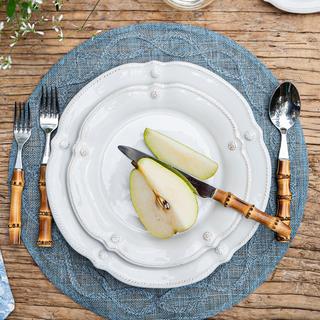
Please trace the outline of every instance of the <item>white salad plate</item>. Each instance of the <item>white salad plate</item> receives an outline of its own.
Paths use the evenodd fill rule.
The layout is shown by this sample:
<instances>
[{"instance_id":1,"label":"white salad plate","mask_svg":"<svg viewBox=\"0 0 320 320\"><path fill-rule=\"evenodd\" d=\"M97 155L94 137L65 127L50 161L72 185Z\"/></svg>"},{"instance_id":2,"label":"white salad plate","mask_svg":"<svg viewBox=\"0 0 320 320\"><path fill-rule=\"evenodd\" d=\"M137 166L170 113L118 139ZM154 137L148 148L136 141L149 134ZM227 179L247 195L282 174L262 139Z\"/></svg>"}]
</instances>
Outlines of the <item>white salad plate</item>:
<instances>
[{"instance_id":1,"label":"white salad plate","mask_svg":"<svg viewBox=\"0 0 320 320\"><path fill-rule=\"evenodd\" d=\"M263 1L268 2L270 3L281 10L293 13L298 13L303 14L320 12L320 0L265 0Z\"/></svg>"},{"instance_id":2,"label":"white salad plate","mask_svg":"<svg viewBox=\"0 0 320 320\"><path fill-rule=\"evenodd\" d=\"M82 125L69 167L67 182L71 204L82 226L90 235L104 244L108 250L115 251L129 262L148 267L172 267L193 261L206 251L217 247L235 228L241 216L232 209L226 208L209 199L199 199L199 213L197 223L189 230L166 240L156 238L150 235L141 224L130 200L129 185L129 174L133 168L129 160L116 147L122 144L135 147L150 153L144 144L143 133L146 126L160 131L190 146L218 162L219 168L216 175L208 181L226 190L231 190L242 198L247 199L250 192L253 173L258 181L265 173L258 170L252 173L252 167L236 122L244 115L238 115L238 120L232 117L229 111L211 97L191 87L177 83L167 84L154 83L150 85L128 87L109 96L93 109ZM209 247L202 235L210 233L212 241ZM233 143L238 146L232 151L228 148L228 144ZM255 153L259 153L259 145L255 144L256 148Z\"/></svg>"},{"instance_id":3,"label":"white salad plate","mask_svg":"<svg viewBox=\"0 0 320 320\"><path fill-rule=\"evenodd\" d=\"M246 200L256 204L260 209L265 209L268 201L271 176L271 168L269 156L263 141L261 129L255 122L251 109L242 95L228 83L213 73L199 66L182 62L161 63L153 61L145 64L131 64L120 66L105 73L95 79L86 86L70 101L61 118L58 131L52 142L52 151L47 170L47 181L48 195L55 222L68 243L77 251L86 257L98 268L107 271L121 281L134 286L160 288L178 287L199 281L209 275L221 264L230 260L234 252L246 243L256 231L258 224L239 216L231 226L232 231L225 237L221 235L221 241L216 241L217 235L210 231L203 232L201 240L212 250L206 250L196 259L192 259L188 262L170 267L164 266L162 260L159 267L148 267L130 262L114 251L106 249L106 245L95 239L83 228L77 218L70 201L67 185L67 170L72 154L72 150L85 119L97 107L103 106L105 101L131 86L142 86L146 88L152 86L165 86L176 84L188 87L209 98L229 112L231 119L236 119L237 139L224 146L231 156L241 150L247 154L252 178L249 184L248 194L242 194ZM207 154L214 156L213 144L218 147L217 157L222 156L221 148L206 128L199 129L203 124L196 119L185 114L177 118L175 109L169 111L175 113L174 119L184 121L197 132L199 138L208 137L202 142L197 139L189 142ZM224 165L222 164L221 176L214 177L212 183L223 189L225 179L223 175ZM138 224L137 220L130 217L130 227L145 236L145 232ZM120 138L123 144L130 144L135 147L142 147L141 136L134 141ZM116 229L110 239L116 246L123 242ZM122 156L120 164L128 174L130 168L129 161ZM115 179L113 188L123 188L121 180ZM129 205L127 200L129 189L119 199ZM118 143L116 131L109 136L114 143ZM127 118L127 123L136 123L133 113L131 118ZM218 204L209 204L215 208L212 212L213 216ZM88 150L84 149L82 153L85 159ZM225 214L235 216L229 209ZM200 217L195 229L202 223ZM156 96L152 89L149 96ZM148 115L141 110L143 118ZM259 180L254 174L259 171ZM166 127L156 126L163 131ZM121 156L120 151L117 155L119 161ZM227 191L237 192L233 188ZM160 113L166 111L159 108ZM148 123L144 127L153 125ZM179 134L178 139L184 136ZM150 257L149 264L153 263ZM167 113L162 114L167 117Z\"/></svg>"}]
</instances>

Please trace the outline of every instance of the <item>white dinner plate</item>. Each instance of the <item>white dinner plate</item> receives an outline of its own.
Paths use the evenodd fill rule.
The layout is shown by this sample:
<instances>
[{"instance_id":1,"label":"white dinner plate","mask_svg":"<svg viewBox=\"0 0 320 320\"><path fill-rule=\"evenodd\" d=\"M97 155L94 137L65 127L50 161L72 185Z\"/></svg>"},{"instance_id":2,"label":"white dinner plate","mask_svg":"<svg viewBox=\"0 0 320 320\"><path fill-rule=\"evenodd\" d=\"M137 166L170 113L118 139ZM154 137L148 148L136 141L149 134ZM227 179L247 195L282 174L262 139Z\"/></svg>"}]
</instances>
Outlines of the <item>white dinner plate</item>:
<instances>
[{"instance_id":1,"label":"white dinner plate","mask_svg":"<svg viewBox=\"0 0 320 320\"><path fill-rule=\"evenodd\" d=\"M252 112L246 101L230 84L211 72L203 68L192 64L180 62L162 63L153 61L145 64L130 64L121 66L107 72L96 78L86 86L70 101L61 118L58 132L52 142L52 151L47 170L47 180L48 196L55 221L61 232L70 245L77 251L91 260L96 267L107 271L119 280L131 285L143 287L164 288L176 287L196 282L206 277L219 265L229 260L234 252L247 242L251 238L259 225L253 221L247 220L241 217L235 230L213 250L208 250L197 259L185 264L169 268L149 268L130 263L112 251L106 250L100 242L94 239L83 229L75 216L71 206L66 185L66 174L71 155L71 151L79 132L81 126L86 117L101 101L114 92L132 85L148 85L156 83L177 83L187 85L208 95L225 107L229 108L231 116L237 118L238 112L244 115L242 121L238 123L239 136L245 146L246 150L249 155L253 154L259 144L259 153L254 156L255 161L251 163L253 173L257 170L263 173L260 180L252 179L251 184L251 190L257 190L249 194L247 200L257 204L261 209L265 208L268 201L271 173L270 159L266 148L263 142L261 130L255 122ZM202 236L209 247L214 243L212 235L209 231ZM238 147L231 140L228 148L233 149Z\"/></svg>"},{"instance_id":2,"label":"white dinner plate","mask_svg":"<svg viewBox=\"0 0 320 320\"><path fill-rule=\"evenodd\" d=\"M189 230L166 240L156 238L150 235L141 224L131 203L129 189L129 174L133 167L128 159L116 147L121 144L128 145L148 152L143 141L143 133L146 126L159 130L188 145L218 162L219 166L218 172L210 182L226 190L232 190L243 199L248 199L252 178L251 164L244 143L241 139L237 124L244 115L240 113L236 119L221 105L209 96L191 87L180 84L156 84L128 87L109 96L92 111L82 125L69 167L67 182L69 193L73 208L81 224L88 233L106 246L108 250L115 251L130 262L147 267L170 267L186 263L198 258L204 252L215 247L234 230L241 216L232 209L227 209L210 199L199 199L199 214L197 223ZM212 243L210 248L202 236L206 233L211 233ZM258 181L265 173L257 170L253 173ZM234 142L238 147L231 151L228 147L229 142ZM255 153L259 153L260 146L257 143Z\"/></svg>"},{"instance_id":3,"label":"white dinner plate","mask_svg":"<svg viewBox=\"0 0 320 320\"><path fill-rule=\"evenodd\" d=\"M313 13L320 12L320 0L263 0L270 3L281 10L293 13L302 13L300 14Z\"/></svg>"}]
</instances>

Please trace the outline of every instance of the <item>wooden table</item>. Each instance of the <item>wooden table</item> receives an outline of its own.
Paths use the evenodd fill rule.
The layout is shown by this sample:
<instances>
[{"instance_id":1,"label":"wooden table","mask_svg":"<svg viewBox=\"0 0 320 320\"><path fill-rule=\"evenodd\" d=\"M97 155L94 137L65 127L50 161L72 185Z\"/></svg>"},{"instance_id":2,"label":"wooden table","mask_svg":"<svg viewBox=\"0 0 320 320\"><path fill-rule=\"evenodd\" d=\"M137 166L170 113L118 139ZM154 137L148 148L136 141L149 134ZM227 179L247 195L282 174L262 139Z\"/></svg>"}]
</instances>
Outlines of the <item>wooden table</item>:
<instances>
[{"instance_id":1,"label":"wooden table","mask_svg":"<svg viewBox=\"0 0 320 320\"><path fill-rule=\"evenodd\" d=\"M82 308L57 290L43 275L28 253L24 246L12 247L8 245L7 224L9 209L9 201L7 183L7 169L12 133L13 101L22 101L28 97L40 79L56 61L71 49L90 37L99 29L104 30L138 22L167 21L189 23L217 31L233 39L251 51L267 65L280 80L293 80L301 91L302 103L302 123L308 147L310 167L309 196L302 225L290 248L270 277L264 284L237 306L216 316L215 319L306 319L320 319L320 139L320 14L308 15L295 15L282 13L261 0L217 0L205 10L194 12L178 12L163 4L161 0L109 0L101 1L87 23L84 30L78 31L76 26L81 26L88 16L96 1L81 0L65 1L63 9L65 41L57 42L55 32L48 26L44 37L33 37L21 42L14 52L13 56L15 64L10 71L0 71L0 207L0 244L16 304L16 309L9 318L17 320L37 319L86 320L101 318ZM8 41L0 39L0 54L7 50ZM0 21L5 19L3 9L0 13Z\"/></svg>"}]
</instances>

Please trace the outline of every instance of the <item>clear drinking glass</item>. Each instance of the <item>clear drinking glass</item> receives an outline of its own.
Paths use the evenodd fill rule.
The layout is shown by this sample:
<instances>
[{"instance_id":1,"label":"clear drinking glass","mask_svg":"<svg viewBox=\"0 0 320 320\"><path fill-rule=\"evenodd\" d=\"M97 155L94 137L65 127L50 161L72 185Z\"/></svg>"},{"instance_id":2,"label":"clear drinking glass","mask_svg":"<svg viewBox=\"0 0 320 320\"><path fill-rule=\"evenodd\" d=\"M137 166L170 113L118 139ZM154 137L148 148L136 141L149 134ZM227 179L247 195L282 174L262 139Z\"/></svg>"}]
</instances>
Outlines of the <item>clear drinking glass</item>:
<instances>
[{"instance_id":1,"label":"clear drinking glass","mask_svg":"<svg viewBox=\"0 0 320 320\"><path fill-rule=\"evenodd\" d=\"M182 10L196 10L204 7L210 4L214 0L165 0L163 1L175 8Z\"/></svg>"}]
</instances>

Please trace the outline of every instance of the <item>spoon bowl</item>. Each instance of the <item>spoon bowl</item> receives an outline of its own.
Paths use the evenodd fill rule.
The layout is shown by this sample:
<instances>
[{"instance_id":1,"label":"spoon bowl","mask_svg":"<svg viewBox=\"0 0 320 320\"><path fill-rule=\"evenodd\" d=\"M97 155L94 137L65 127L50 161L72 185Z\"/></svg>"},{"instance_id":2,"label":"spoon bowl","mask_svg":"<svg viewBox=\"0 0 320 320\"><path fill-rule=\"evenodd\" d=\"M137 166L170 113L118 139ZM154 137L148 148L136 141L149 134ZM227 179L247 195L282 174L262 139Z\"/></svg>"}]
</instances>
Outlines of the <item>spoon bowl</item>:
<instances>
[{"instance_id":1,"label":"spoon bowl","mask_svg":"<svg viewBox=\"0 0 320 320\"><path fill-rule=\"evenodd\" d=\"M290 82L283 82L275 91L272 98L270 102L269 110L269 114L270 118L273 123L281 132L285 132L293 126L297 118L299 117L301 105L300 98L297 88Z\"/></svg>"}]
</instances>

